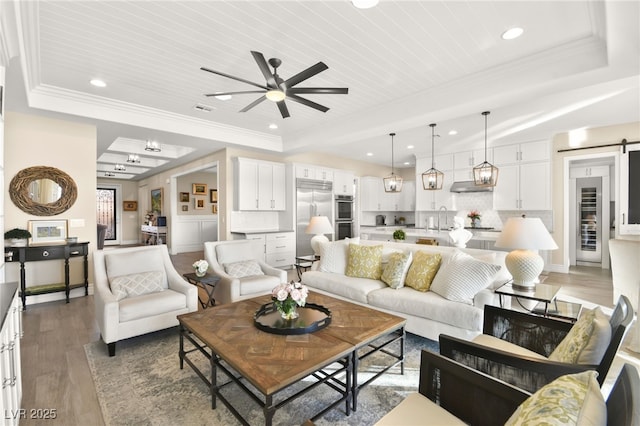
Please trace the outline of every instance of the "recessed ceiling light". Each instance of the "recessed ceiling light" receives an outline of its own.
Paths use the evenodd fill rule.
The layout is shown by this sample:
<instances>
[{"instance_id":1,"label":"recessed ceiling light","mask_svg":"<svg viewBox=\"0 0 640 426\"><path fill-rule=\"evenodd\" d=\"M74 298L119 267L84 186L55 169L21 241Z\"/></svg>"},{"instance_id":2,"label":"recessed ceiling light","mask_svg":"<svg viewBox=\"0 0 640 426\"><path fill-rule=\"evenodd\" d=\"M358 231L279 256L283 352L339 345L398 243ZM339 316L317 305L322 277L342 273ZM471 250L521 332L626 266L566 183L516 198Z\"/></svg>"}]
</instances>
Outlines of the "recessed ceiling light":
<instances>
[{"instance_id":1,"label":"recessed ceiling light","mask_svg":"<svg viewBox=\"0 0 640 426\"><path fill-rule=\"evenodd\" d=\"M414 149L414 145L409 145L408 144L407 149Z\"/></svg>"},{"instance_id":2,"label":"recessed ceiling light","mask_svg":"<svg viewBox=\"0 0 640 426\"><path fill-rule=\"evenodd\" d=\"M452 135L457 135L458 132L456 130L452 130L447 134Z\"/></svg>"},{"instance_id":3,"label":"recessed ceiling light","mask_svg":"<svg viewBox=\"0 0 640 426\"><path fill-rule=\"evenodd\" d=\"M91 84L96 87L106 87L106 83L102 80L98 79L92 79L91 81L90 79L90 84Z\"/></svg>"},{"instance_id":4,"label":"recessed ceiling light","mask_svg":"<svg viewBox=\"0 0 640 426\"><path fill-rule=\"evenodd\" d=\"M215 98L222 101L226 101L232 99L232 95L214 95Z\"/></svg>"},{"instance_id":5,"label":"recessed ceiling light","mask_svg":"<svg viewBox=\"0 0 640 426\"><path fill-rule=\"evenodd\" d=\"M278 128L277 124L273 123L269 124L269 129L273 130L278 129Z\"/></svg>"},{"instance_id":6,"label":"recessed ceiling light","mask_svg":"<svg viewBox=\"0 0 640 426\"><path fill-rule=\"evenodd\" d=\"M404 165L410 165L410 162L404 162Z\"/></svg>"},{"instance_id":7,"label":"recessed ceiling light","mask_svg":"<svg viewBox=\"0 0 640 426\"><path fill-rule=\"evenodd\" d=\"M514 27L505 31L502 35L502 39L507 40L511 40L520 37L523 33L523 29L519 27Z\"/></svg>"},{"instance_id":8,"label":"recessed ceiling light","mask_svg":"<svg viewBox=\"0 0 640 426\"><path fill-rule=\"evenodd\" d=\"M373 153L369 152L365 154L368 156L373 156Z\"/></svg>"},{"instance_id":9,"label":"recessed ceiling light","mask_svg":"<svg viewBox=\"0 0 640 426\"><path fill-rule=\"evenodd\" d=\"M371 8L377 5L379 0L353 0L351 1L353 6L359 9L366 9Z\"/></svg>"}]
</instances>

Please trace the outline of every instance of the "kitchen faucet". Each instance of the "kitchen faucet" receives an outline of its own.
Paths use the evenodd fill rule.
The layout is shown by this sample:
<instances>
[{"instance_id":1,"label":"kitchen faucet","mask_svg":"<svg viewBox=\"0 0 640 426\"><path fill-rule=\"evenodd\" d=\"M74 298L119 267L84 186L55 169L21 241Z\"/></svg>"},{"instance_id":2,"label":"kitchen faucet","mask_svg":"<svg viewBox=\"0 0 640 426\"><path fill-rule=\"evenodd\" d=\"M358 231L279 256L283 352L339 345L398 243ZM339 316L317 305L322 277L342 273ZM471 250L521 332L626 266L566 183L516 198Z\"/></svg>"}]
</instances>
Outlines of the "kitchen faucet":
<instances>
[{"instance_id":1,"label":"kitchen faucet","mask_svg":"<svg viewBox=\"0 0 640 426\"><path fill-rule=\"evenodd\" d=\"M439 232L441 230L440 221L440 215L443 209L444 209L445 215L445 224L448 225L447 209L446 206L442 205L439 209L438 214L438 223L437 227Z\"/></svg>"}]
</instances>

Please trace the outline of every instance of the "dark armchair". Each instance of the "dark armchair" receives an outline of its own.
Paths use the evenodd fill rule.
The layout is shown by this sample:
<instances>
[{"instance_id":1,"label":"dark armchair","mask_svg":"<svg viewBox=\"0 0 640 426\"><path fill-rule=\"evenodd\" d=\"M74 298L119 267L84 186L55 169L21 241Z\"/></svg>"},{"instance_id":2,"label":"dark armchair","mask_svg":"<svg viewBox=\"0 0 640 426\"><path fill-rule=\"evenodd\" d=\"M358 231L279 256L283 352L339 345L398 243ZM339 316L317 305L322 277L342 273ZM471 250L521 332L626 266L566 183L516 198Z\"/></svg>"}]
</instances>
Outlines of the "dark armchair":
<instances>
[{"instance_id":1,"label":"dark armchair","mask_svg":"<svg viewBox=\"0 0 640 426\"><path fill-rule=\"evenodd\" d=\"M533 392L560 376L587 370L595 370L599 373L598 380L602 386L612 362L633 319L633 308L628 298L621 296L609 320L611 331L611 337L599 364L566 363L549 360L548 357L569 332L573 325L563 321L491 306L485 305L483 334L472 341L468 341L444 335L440 335L440 354L523 389ZM487 334L498 339L486 338ZM489 345L486 341L498 343Z\"/></svg>"}]
</instances>

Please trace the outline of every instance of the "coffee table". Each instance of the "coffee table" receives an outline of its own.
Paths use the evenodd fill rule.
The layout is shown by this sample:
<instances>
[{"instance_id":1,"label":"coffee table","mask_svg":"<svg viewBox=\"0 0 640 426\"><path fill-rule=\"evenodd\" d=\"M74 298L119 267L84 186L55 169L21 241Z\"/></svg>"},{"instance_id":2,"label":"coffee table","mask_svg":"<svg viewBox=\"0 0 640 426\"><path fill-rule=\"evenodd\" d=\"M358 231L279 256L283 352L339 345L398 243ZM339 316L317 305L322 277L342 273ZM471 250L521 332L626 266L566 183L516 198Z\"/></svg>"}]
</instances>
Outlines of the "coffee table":
<instances>
[{"instance_id":1,"label":"coffee table","mask_svg":"<svg viewBox=\"0 0 640 426\"><path fill-rule=\"evenodd\" d=\"M357 369L361 360L377 351L389 356L393 360L384 371L404 361L404 318L316 293L312 291L307 300L312 303L322 305L332 311L332 323L325 328L310 334L287 336L263 332L253 325L253 315L261 305L270 301L270 296L265 296L213 307L202 311L177 316L180 323L180 369L187 363L210 388L213 410L219 398L242 424L249 424L223 393L225 387L235 384L263 408L266 425L271 425L276 410L319 385L325 384L338 393L338 398L313 416L310 420L315 420L344 402L346 415L356 408L358 391L382 373L378 374L363 384L357 383ZM209 376L200 370L191 358L193 353L200 353L208 359L211 370ZM282 397L280 392L299 382L311 375L314 380L287 398ZM390 350L389 343L400 341L400 350L396 353ZM229 379L223 383L217 383L217 371L222 372ZM186 341L191 345L188 351L184 348Z\"/></svg>"}]
</instances>

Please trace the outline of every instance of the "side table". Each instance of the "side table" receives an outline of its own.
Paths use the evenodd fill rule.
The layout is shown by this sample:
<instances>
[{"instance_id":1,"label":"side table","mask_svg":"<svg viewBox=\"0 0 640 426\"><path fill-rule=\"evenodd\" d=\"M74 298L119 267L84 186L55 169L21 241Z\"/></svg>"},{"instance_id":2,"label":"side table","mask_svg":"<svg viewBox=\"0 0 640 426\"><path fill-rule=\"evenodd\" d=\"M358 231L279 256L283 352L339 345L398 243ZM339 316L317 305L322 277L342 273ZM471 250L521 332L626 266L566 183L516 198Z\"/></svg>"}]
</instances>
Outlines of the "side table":
<instances>
[{"instance_id":1,"label":"side table","mask_svg":"<svg viewBox=\"0 0 640 426\"><path fill-rule=\"evenodd\" d=\"M207 299L206 301L201 298L199 290L198 293L198 299L203 309L215 306L215 300L213 296L213 292L220 278L214 275L206 274L202 277L198 277L195 273L187 273L183 275L186 280L200 289L203 289L207 295Z\"/></svg>"},{"instance_id":2,"label":"side table","mask_svg":"<svg viewBox=\"0 0 640 426\"><path fill-rule=\"evenodd\" d=\"M306 255L302 256L295 256L295 262L294 266L295 266L298 277L298 281L300 282L302 273L310 269L314 262L318 261L320 258L320 256L314 255Z\"/></svg>"},{"instance_id":3,"label":"side table","mask_svg":"<svg viewBox=\"0 0 640 426\"><path fill-rule=\"evenodd\" d=\"M496 289L495 293L499 295L501 308L503 305L503 296L511 296L518 304L522 309L534 314L540 315L546 317L552 317L575 322L581 309L581 304L557 300L557 296L562 286L557 285L540 283L535 285L535 289L531 291L523 290L516 288L509 282ZM537 301L538 303L532 308L524 306L520 299Z\"/></svg>"}]
</instances>

